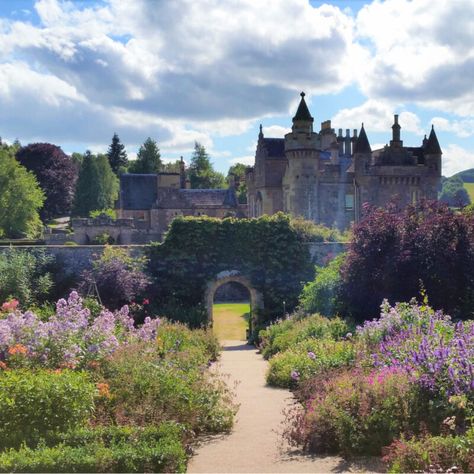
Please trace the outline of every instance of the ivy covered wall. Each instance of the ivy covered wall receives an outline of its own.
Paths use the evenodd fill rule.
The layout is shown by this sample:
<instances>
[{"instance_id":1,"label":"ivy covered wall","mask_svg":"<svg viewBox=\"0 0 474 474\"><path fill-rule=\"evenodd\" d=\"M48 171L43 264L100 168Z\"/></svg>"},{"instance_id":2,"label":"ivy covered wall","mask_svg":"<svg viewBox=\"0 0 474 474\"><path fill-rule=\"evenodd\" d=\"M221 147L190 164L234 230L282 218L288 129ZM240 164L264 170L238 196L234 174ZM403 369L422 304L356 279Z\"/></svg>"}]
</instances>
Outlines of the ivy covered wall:
<instances>
[{"instance_id":1,"label":"ivy covered wall","mask_svg":"<svg viewBox=\"0 0 474 474\"><path fill-rule=\"evenodd\" d=\"M290 312L295 306L303 284L314 277L314 269L309 250L298 230L291 222L287 215L280 213L272 216L266 216L256 219L242 219L228 218L223 220L206 217L183 217L174 219L163 242L150 245L147 250L149 261L149 271L154 281L155 310L174 319L185 321L193 325L198 326L206 322L207 316L204 301L204 296L207 283L212 280L222 271L237 270L247 277L255 288L263 293L264 301L264 312L259 319L262 324L283 315L283 301Z\"/></svg>"}]
</instances>

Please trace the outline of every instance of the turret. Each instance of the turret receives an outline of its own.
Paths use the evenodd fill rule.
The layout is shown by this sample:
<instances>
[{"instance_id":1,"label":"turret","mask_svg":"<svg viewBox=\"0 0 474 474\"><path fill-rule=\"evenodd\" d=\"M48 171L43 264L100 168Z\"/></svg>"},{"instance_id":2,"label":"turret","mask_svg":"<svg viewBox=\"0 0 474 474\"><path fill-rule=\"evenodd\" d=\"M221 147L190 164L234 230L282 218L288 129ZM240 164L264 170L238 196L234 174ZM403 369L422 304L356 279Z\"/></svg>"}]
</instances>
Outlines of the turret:
<instances>
[{"instance_id":1,"label":"turret","mask_svg":"<svg viewBox=\"0 0 474 474\"><path fill-rule=\"evenodd\" d=\"M304 98L306 93L302 92L300 93L301 99L296 113L292 120L293 124L292 129L294 133L309 133L309 134L313 132L313 125L314 119L311 115L308 108Z\"/></svg>"},{"instance_id":2,"label":"turret","mask_svg":"<svg viewBox=\"0 0 474 474\"><path fill-rule=\"evenodd\" d=\"M372 151L364 128L364 124L362 122L360 133L354 143L353 151L354 161L354 166L356 174L365 174L370 164L371 160L371 155Z\"/></svg>"},{"instance_id":3,"label":"turret","mask_svg":"<svg viewBox=\"0 0 474 474\"><path fill-rule=\"evenodd\" d=\"M400 147L400 149L403 145L403 141L401 141L400 137L400 133L401 127L398 122L398 114L394 114L394 123L392 126L392 139L390 142L390 146L393 147Z\"/></svg>"},{"instance_id":4,"label":"turret","mask_svg":"<svg viewBox=\"0 0 474 474\"><path fill-rule=\"evenodd\" d=\"M433 171L437 175L441 176L441 159L442 151L439 144L436 134L434 130L434 126L432 124L432 128L429 136L424 148L425 163L427 167Z\"/></svg>"}]
</instances>

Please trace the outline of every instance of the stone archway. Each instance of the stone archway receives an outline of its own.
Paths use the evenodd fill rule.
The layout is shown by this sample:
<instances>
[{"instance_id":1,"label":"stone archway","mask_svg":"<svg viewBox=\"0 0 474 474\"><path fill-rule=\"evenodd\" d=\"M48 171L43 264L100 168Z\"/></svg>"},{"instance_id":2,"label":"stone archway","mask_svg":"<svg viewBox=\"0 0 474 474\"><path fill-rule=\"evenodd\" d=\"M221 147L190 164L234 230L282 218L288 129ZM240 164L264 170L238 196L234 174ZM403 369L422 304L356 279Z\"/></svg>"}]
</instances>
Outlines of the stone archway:
<instances>
[{"instance_id":1,"label":"stone archway","mask_svg":"<svg viewBox=\"0 0 474 474\"><path fill-rule=\"evenodd\" d=\"M263 294L254 288L249 279L236 270L220 272L213 280L209 281L206 288L205 299L206 309L208 317L208 325L212 327L213 319L213 306L215 293L218 288L223 285L230 282L235 282L241 284L248 290L250 297L251 316L250 321L250 335L253 329L258 326L258 318L264 307L263 298Z\"/></svg>"}]
</instances>

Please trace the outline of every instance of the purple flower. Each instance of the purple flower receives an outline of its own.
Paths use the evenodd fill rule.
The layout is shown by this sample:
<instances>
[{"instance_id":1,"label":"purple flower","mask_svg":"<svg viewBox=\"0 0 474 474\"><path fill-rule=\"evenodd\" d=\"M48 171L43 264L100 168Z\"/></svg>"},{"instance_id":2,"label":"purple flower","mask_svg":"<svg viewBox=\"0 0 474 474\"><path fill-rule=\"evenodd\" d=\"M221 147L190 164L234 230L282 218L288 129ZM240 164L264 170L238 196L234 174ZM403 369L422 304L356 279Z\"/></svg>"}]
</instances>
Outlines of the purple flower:
<instances>
[{"instance_id":1,"label":"purple flower","mask_svg":"<svg viewBox=\"0 0 474 474\"><path fill-rule=\"evenodd\" d=\"M315 360L316 358L316 354L314 352L310 351L308 352L308 356L311 360Z\"/></svg>"},{"instance_id":2,"label":"purple flower","mask_svg":"<svg viewBox=\"0 0 474 474\"><path fill-rule=\"evenodd\" d=\"M291 378L296 381L298 381L300 377L300 375L298 371L294 370L291 373Z\"/></svg>"}]
</instances>

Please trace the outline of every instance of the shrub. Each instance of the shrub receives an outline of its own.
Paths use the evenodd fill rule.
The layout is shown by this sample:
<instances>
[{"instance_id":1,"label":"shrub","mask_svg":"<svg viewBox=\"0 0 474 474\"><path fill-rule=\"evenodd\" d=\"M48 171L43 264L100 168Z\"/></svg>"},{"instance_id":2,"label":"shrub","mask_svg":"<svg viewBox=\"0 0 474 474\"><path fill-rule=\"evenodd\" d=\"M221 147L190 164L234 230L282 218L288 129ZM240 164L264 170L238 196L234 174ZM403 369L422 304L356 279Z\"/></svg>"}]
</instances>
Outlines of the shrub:
<instances>
[{"instance_id":1,"label":"shrub","mask_svg":"<svg viewBox=\"0 0 474 474\"><path fill-rule=\"evenodd\" d=\"M172 420L183 424L195 432L217 432L229 430L232 426L234 410L228 390L218 378L206 370L211 356L202 347L187 342L180 348L181 342L172 344L176 334L166 335L166 330L159 334L155 348L145 345L130 346L116 351L101 368L99 373L109 386L112 397L98 407L98 418L111 419L120 424L131 424L141 426L151 423L156 424Z\"/></svg>"},{"instance_id":2,"label":"shrub","mask_svg":"<svg viewBox=\"0 0 474 474\"><path fill-rule=\"evenodd\" d=\"M348 237L347 233L341 233L337 228L330 228L320 224L317 224L313 221L300 218L293 218L290 223L297 233L300 239L305 242L340 242L347 241Z\"/></svg>"},{"instance_id":3,"label":"shrub","mask_svg":"<svg viewBox=\"0 0 474 474\"><path fill-rule=\"evenodd\" d=\"M60 433L81 425L92 414L96 390L95 385L90 382L86 374L67 370L58 372L17 370L13 371L4 371L0 373L0 447L17 447L24 443L32 447L41 439L49 439Z\"/></svg>"},{"instance_id":4,"label":"shrub","mask_svg":"<svg viewBox=\"0 0 474 474\"><path fill-rule=\"evenodd\" d=\"M149 283L148 277L144 274L143 269L146 262L145 258L134 258L130 256L126 249L116 247L106 246L102 254L94 260L92 271L86 271L83 273L84 281L81 288L86 291L91 284L96 284L102 302L107 308L116 309L126 304L130 303L140 295L144 293Z\"/></svg>"},{"instance_id":5,"label":"shrub","mask_svg":"<svg viewBox=\"0 0 474 474\"><path fill-rule=\"evenodd\" d=\"M401 211L392 206L382 209L369 208L366 216L353 230L354 235L342 270L341 294L349 313L359 322L376 315L382 300L386 298L391 302L400 301L408 301L418 293L421 280L435 308L444 310L455 317L466 319L471 318L474 301L474 217L467 213L455 213L444 204L424 202Z\"/></svg>"},{"instance_id":6,"label":"shrub","mask_svg":"<svg viewBox=\"0 0 474 474\"><path fill-rule=\"evenodd\" d=\"M181 442L183 431L181 427L173 423L165 423L158 427L139 428L135 427L112 427L90 428L72 431L58 438L61 442L51 448L43 444L34 449L23 446L18 450L11 449L0 454L0 472L185 472L187 456Z\"/></svg>"},{"instance_id":7,"label":"shrub","mask_svg":"<svg viewBox=\"0 0 474 474\"><path fill-rule=\"evenodd\" d=\"M48 298L53 286L50 270L53 259L40 250L30 250L16 249L11 247L0 254L0 303L12 297L17 299L23 307L27 307L32 304L39 304L43 302Z\"/></svg>"},{"instance_id":8,"label":"shrub","mask_svg":"<svg viewBox=\"0 0 474 474\"><path fill-rule=\"evenodd\" d=\"M94 245L113 245L115 242L114 238L108 233L104 232L97 235L92 239L91 244Z\"/></svg>"},{"instance_id":9,"label":"shrub","mask_svg":"<svg viewBox=\"0 0 474 474\"><path fill-rule=\"evenodd\" d=\"M340 269L344 261L345 254L340 254L325 267L316 267L316 276L314 280L306 284L303 289L299 301L301 309L307 313L319 313L329 317L341 312L342 306L340 299L340 292L341 282Z\"/></svg>"},{"instance_id":10,"label":"shrub","mask_svg":"<svg viewBox=\"0 0 474 474\"><path fill-rule=\"evenodd\" d=\"M267 375L267 383L274 386L291 388L317 374L335 368L351 365L355 358L355 347L353 343L348 341L318 340L309 338L299 343L296 347L288 349L275 355L270 361L269 369Z\"/></svg>"},{"instance_id":11,"label":"shrub","mask_svg":"<svg viewBox=\"0 0 474 474\"><path fill-rule=\"evenodd\" d=\"M349 330L348 324L340 318L329 319L316 314L311 316L299 318L295 317L272 324L264 330L260 331L259 335L261 342L261 349L264 357L268 358L295 345L297 343L309 338L322 338L339 339L347 334Z\"/></svg>"},{"instance_id":12,"label":"shrub","mask_svg":"<svg viewBox=\"0 0 474 474\"><path fill-rule=\"evenodd\" d=\"M387 463L389 472L397 473L410 472L474 472L474 428L471 428L465 435L449 436L426 436L420 439L407 440L403 439L394 441L389 447L384 450L385 455L383 460Z\"/></svg>"},{"instance_id":13,"label":"shrub","mask_svg":"<svg viewBox=\"0 0 474 474\"><path fill-rule=\"evenodd\" d=\"M416 387L410 384L408 376L398 369L382 369L366 374L359 369L343 370L337 374L332 373L311 379L301 389L301 394L310 395L304 402L304 407L296 409L287 420L286 437L291 443L302 446L308 451L316 453L339 452L347 455L362 454L379 454L382 447L388 445L402 433L411 432L415 429L420 417L413 412L418 412Z\"/></svg>"}]
</instances>

